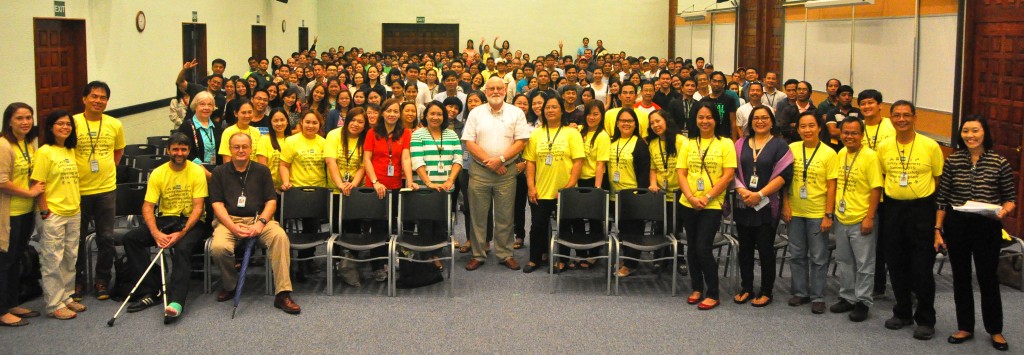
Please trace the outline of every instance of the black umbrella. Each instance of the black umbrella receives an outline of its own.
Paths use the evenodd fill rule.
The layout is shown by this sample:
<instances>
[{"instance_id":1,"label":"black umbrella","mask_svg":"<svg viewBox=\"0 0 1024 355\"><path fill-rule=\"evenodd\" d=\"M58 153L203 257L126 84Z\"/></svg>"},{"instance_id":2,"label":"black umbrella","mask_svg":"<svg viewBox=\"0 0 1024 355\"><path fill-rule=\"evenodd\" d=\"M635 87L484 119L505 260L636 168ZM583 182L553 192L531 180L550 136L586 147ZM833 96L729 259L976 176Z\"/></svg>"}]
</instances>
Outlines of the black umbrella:
<instances>
[{"instance_id":1,"label":"black umbrella","mask_svg":"<svg viewBox=\"0 0 1024 355\"><path fill-rule=\"evenodd\" d=\"M232 313L232 318L233 320L238 307L243 286L244 286L245 278L249 262L255 243L257 236L253 236L245 240L243 259L241 264L241 268L239 273L234 295L233 302L234 307ZM254 219L254 223L259 216L257 215Z\"/></svg>"}]
</instances>

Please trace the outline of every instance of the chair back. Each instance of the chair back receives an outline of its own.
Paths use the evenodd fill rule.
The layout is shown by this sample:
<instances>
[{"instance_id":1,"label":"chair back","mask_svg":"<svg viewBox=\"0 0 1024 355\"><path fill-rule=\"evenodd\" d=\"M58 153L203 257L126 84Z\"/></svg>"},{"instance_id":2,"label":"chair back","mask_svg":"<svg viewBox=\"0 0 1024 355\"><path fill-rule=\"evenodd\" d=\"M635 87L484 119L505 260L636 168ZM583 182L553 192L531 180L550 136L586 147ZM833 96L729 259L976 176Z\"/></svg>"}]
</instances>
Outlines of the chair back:
<instances>
[{"instance_id":1,"label":"chair back","mask_svg":"<svg viewBox=\"0 0 1024 355\"><path fill-rule=\"evenodd\" d=\"M280 217L282 221L286 220L308 218L330 219L332 207L331 192L329 189L322 187L294 187L282 193Z\"/></svg>"},{"instance_id":2,"label":"chair back","mask_svg":"<svg viewBox=\"0 0 1024 355\"><path fill-rule=\"evenodd\" d=\"M158 151L165 149L170 139L170 136L152 136L147 138L147 144L155 146Z\"/></svg>"},{"instance_id":3,"label":"chair back","mask_svg":"<svg viewBox=\"0 0 1024 355\"><path fill-rule=\"evenodd\" d=\"M154 145L148 144L131 144L125 146L123 153L126 156L130 157L134 157L142 155L153 155L158 154L158 147Z\"/></svg>"},{"instance_id":4,"label":"chair back","mask_svg":"<svg viewBox=\"0 0 1024 355\"><path fill-rule=\"evenodd\" d=\"M561 190L558 195L558 205L557 218L562 221L567 220L580 219L584 219L596 221L606 221L608 216L609 196L607 191L591 187L576 187Z\"/></svg>"},{"instance_id":5,"label":"chair back","mask_svg":"<svg viewBox=\"0 0 1024 355\"><path fill-rule=\"evenodd\" d=\"M128 183L124 184L118 184L115 191L116 195L115 214L120 217L125 216L133 216L142 214L142 206L144 202L146 193L147 185L143 183Z\"/></svg>"},{"instance_id":6,"label":"chair back","mask_svg":"<svg viewBox=\"0 0 1024 355\"><path fill-rule=\"evenodd\" d=\"M140 183L142 181L142 177L143 173L141 169L136 168L125 165L116 165L116 184L136 183Z\"/></svg>"},{"instance_id":7,"label":"chair back","mask_svg":"<svg viewBox=\"0 0 1024 355\"><path fill-rule=\"evenodd\" d=\"M446 222L450 220L451 209L450 205L451 201L450 194L431 189L422 188L422 189L411 191L402 191L399 195L399 221L417 221L426 220L440 222Z\"/></svg>"},{"instance_id":8,"label":"chair back","mask_svg":"<svg viewBox=\"0 0 1024 355\"><path fill-rule=\"evenodd\" d=\"M369 187L353 188L348 196L343 195L341 199L340 218L341 221L355 220L387 220L390 224L391 207L391 196L390 191L387 191L383 199L378 198L374 189Z\"/></svg>"},{"instance_id":9,"label":"chair back","mask_svg":"<svg viewBox=\"0 0 1024 355\"><path fill-rule=\"evenodd\" d=\"M169 160L169 157L165 155L156 154L152 155L143 155L132 157L135 161L135 167L144 171L150 171L156 168L165 163Z\"/></svg>"},{"instance_id":10,"label":"chair back","mask_svg":"<svg viewBox=\"0 0 1024 355\"><path fill-rule=\"evenodd\" d=\"M647 189L626 189L617 192L616 222L625 221L640 221L645 222L649 221L662 222L666 220L666 195L663 191L653 192Z\"/></svg>"}]
</instances>

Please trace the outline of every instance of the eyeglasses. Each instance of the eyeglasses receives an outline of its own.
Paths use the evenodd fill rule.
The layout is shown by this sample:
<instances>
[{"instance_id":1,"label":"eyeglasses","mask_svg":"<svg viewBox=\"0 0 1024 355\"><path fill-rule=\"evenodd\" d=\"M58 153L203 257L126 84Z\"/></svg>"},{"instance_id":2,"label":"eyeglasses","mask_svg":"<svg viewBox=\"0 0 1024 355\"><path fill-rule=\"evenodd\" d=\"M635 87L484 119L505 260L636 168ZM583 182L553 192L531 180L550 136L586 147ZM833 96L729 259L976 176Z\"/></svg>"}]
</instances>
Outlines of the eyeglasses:
<instances>
[{"instance_id":1,"label":"eyeglasses","mask_svg":"<svg viewBox=\"0 0 1024 355\"><path fill-rule=\"evenodd\" d=\"M230 148L231 150L240 151L244 150L248 150L252 147L249 145L231 145Z\"/></svg>"}]
</instances>

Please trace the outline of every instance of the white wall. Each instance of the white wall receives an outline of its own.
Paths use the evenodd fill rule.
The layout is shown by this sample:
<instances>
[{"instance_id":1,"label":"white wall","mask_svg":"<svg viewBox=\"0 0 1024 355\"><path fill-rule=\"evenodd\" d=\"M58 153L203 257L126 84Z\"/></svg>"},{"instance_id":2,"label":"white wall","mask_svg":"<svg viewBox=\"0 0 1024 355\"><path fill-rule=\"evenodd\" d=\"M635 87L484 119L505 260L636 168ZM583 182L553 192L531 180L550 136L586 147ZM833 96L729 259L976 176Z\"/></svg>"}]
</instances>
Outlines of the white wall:
<instances>
[{"instance_id":1,"label":"white wall","mask_svg":"<svg viewBox=\"0 0 1024 355\"><path fill-rule=\"evenodd\" d=\"M495 2L470 0L426 1L404 1L393 0L357 1L319 0L320 36L323 43L334 46L359 47L371 51L381 50L381 23L415 23L418 16L423 16L428 24L459 23L460 47L464 47L467 39L473 39L478 46L481 37L486 37L489 45L495 36L500 36L498 44L507 39L513 50L521 50L534 56L556 49L559 39L565 42L564 52L574 54L584 36L591 38L591 46L596 46L596 39L602 39L606 48L613 52L624 51L631 55L663 56L667 54L668 25L667 20L668 3L662 0L637 0L623 1L601 0L576 0L556 1L530 0Z\"/></svg>"},{"instance_id":2,"label":"white wall","mask_svg":"<svg viewBox=\"0 0 1024 355\"><path fill-rule=\"evenodd\" d=\"M146 0L66 0L66 19L86 19L88 79L106 81L111 87L112 94L108 110L170 97L175 95L171 85L182 64L182 23L191 23L192 11L198 11L198 22L207 24L207 59L224 58L228 63L227 74L241 74L247 70L246 60L251 53L251 27L259 14L267 28L267 56L289 54L298 48L298 28L304 19L312 37L317 28L316 4L308 1L296 1L286 4L271 0L241 0L219 1L182 0L168 1ZM53 18L53 1L4 1L4 25L0 27L0 38L4 39L4 61L7 66L7 85L0 85L0 98L6 103L20 101L35 105L33 17ZM147 28L140 34L135 27L135 14L141 10L147 15ZM287 32L281 33L281 19L287 20Z\"/></svg>"}]
</instances>

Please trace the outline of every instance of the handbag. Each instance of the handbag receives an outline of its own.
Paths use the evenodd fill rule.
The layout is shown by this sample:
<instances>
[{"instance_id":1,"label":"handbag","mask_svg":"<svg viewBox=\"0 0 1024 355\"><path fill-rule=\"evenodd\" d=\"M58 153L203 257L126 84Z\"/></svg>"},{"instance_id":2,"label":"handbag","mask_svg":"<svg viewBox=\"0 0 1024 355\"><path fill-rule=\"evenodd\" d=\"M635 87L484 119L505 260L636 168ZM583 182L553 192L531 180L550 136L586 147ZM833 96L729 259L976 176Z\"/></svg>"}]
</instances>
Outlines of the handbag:
<instances>
[{"instance_id":1,"label":"handbag","mask_svg":"<svg viewBox=\"0 0 1024 355\"><path fill-rule=\"evenodd\" d=\"M1022 263L1024 263L1024 254L1012 251L1005 250L1001 252L997 268L997 274L999 282L1004 285L1014 288L1018 290L1022 290L1022 280Z\"/></svg>"}]
</instances>

